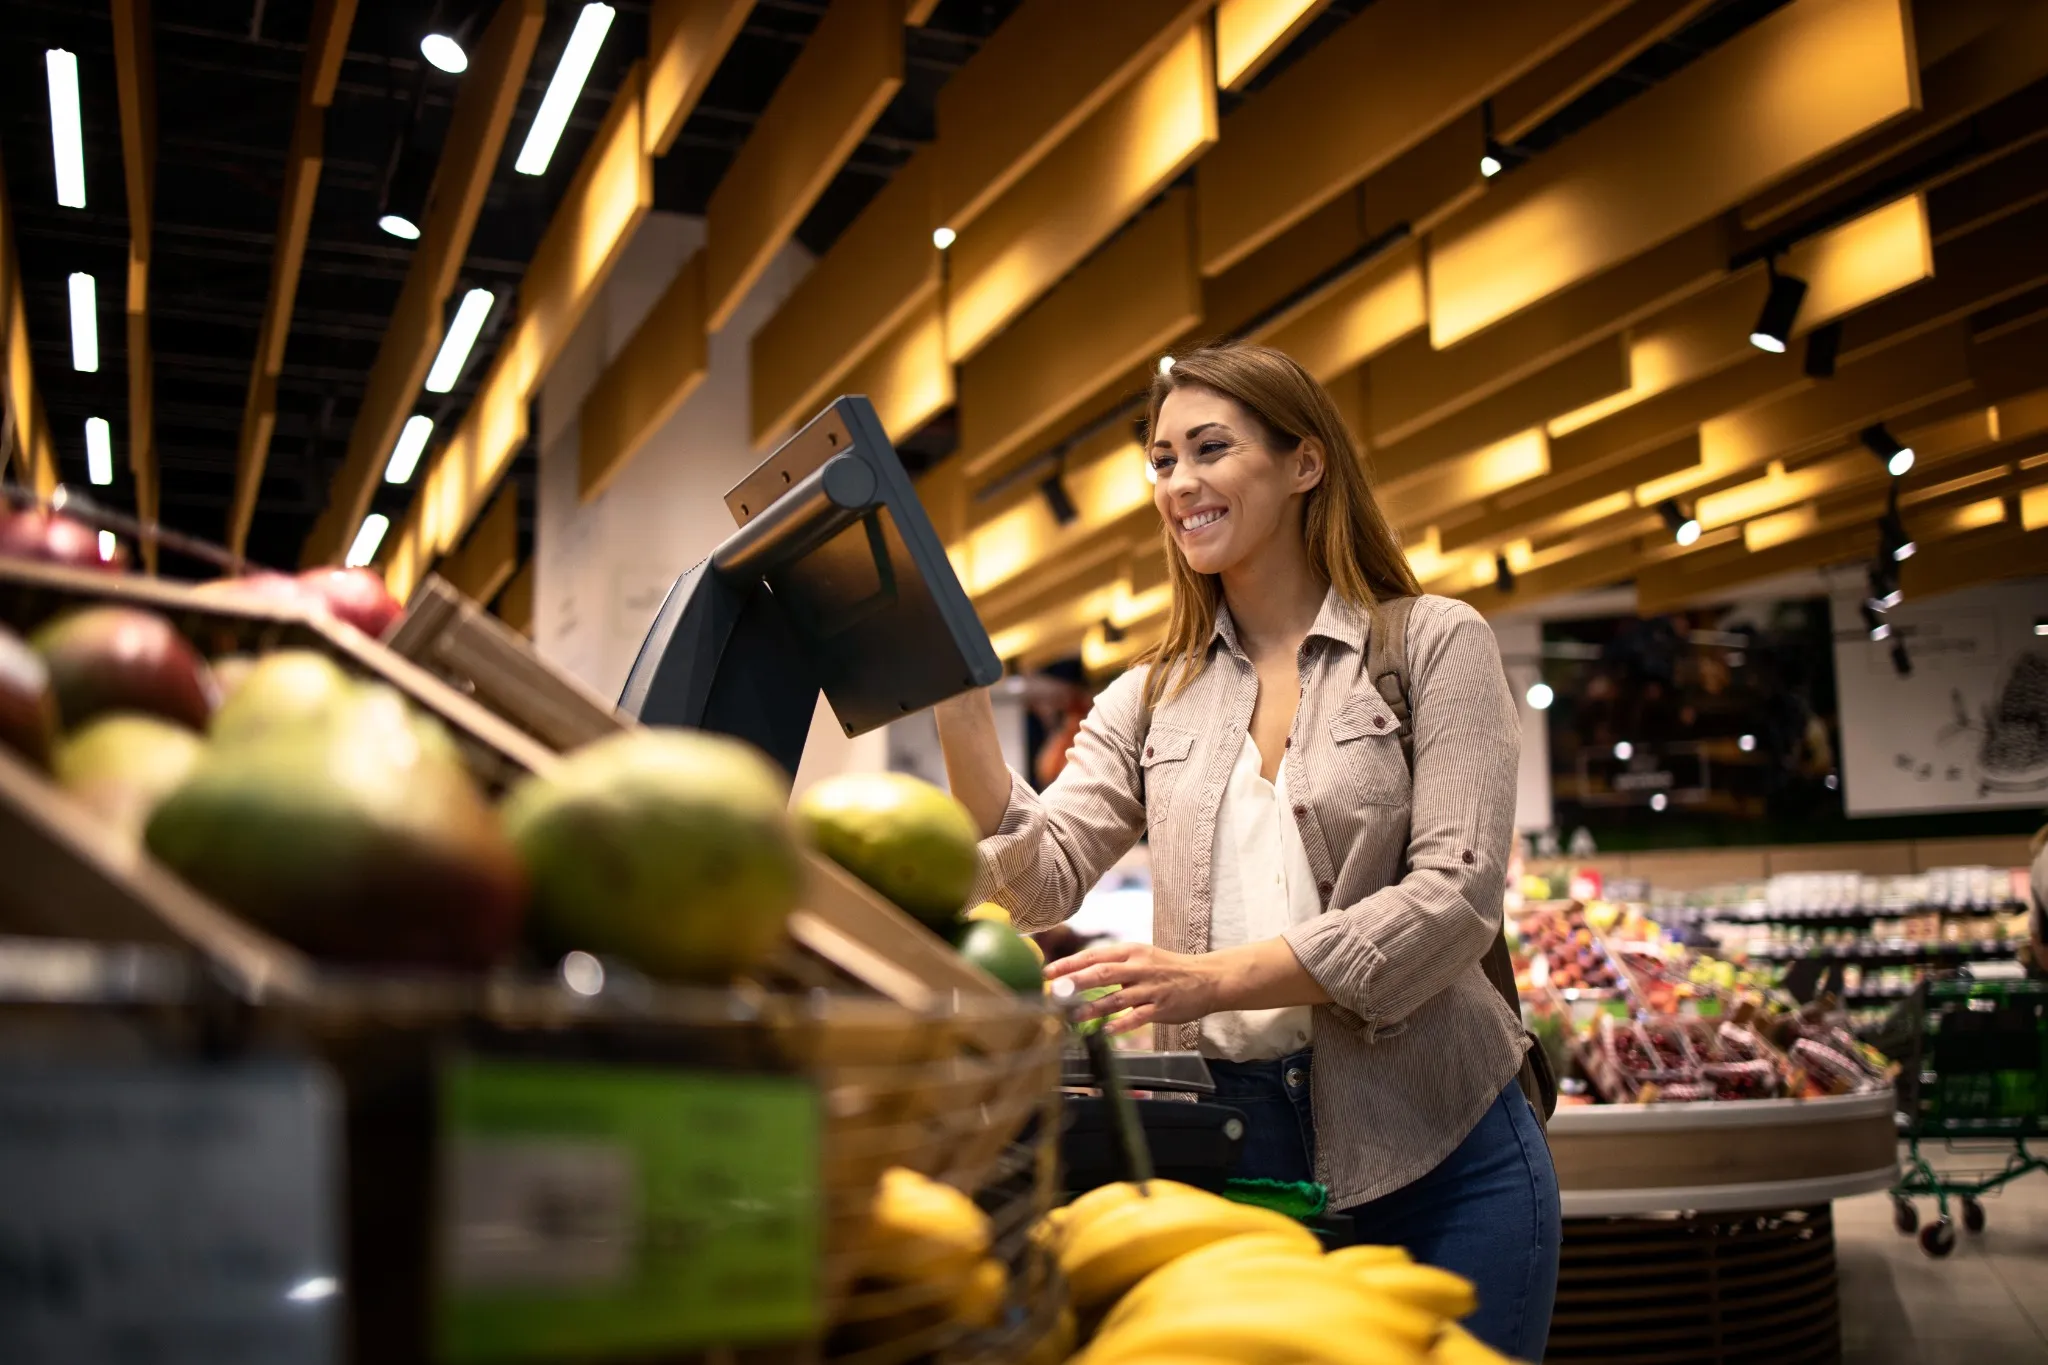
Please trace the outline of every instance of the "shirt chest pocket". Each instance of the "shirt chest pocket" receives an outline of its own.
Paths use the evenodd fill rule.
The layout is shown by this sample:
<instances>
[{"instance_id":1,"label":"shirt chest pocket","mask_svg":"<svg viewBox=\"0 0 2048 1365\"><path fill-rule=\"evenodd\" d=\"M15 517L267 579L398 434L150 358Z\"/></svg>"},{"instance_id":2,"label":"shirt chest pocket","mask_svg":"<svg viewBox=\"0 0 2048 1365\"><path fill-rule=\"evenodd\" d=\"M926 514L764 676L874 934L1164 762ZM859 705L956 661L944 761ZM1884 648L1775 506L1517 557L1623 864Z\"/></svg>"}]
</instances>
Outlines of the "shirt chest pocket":
<instances>
[{"instance_id":1,"label":"shirt chest pocket","mask_svg":"<svg viewBox=\"0 0 2048 1365\"><path fill-rule=\"evenodd\" d=\"M1165 726L1155 726L1147 736L1145 747L1140 755L1148 826L1155 829L1170 809L1177 793L1185 787L1194 738L1194 732Z\"/></svg>"},{"instance_id":2,"label":"shirt chest pocket","mask_svg":"<svg viewBox=\"0 0 2048 1365\"><path fill-rule=\"evenodd\" d=\"M1384 699L1371 687L1361 687L1350 695L1332 715L1327 726L1335 749L1335 761L1359 802L1370 805L1404 804L1411 799L1411 777L1408 761L1401 749L1396 718Z\"/></svg>"}]
</instances>

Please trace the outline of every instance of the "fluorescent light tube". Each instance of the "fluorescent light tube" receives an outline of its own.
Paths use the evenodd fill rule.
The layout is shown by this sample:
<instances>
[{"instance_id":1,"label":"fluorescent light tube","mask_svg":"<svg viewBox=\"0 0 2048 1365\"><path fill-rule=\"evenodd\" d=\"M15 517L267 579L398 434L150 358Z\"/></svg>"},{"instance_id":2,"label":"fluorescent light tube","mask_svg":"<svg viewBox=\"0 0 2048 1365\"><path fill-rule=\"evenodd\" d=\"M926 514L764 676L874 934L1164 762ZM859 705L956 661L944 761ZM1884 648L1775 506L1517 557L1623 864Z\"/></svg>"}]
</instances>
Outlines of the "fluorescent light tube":
<instances>
[{"instance_id":1,"label":"fluorescent light tube","mask_svg":"<svg viewBox=\"0 0 2048 1365\"><path fill-rule=\"evenodd\" d=\"M465 295L451 323L424 384L428 392L448 394L455 387L494 301L492 291L471 288Z\"/></svg>"},{"instance_id":2,"label":"fluorescent light tube","mask_svg":"<svg viewBox=\"0 0 2048 1365\"><path fill-rule=\"evenodd\" d=\"M76 272L68 276L73 363L76 371L95 374L99 368L99 359L96 314L96 282L91 274Z\"/></svg>"},{"instance_id":3,"label":"fluorescent light tube","mask_svg":"<svg viewBox=\"0 0 2048 1365\"><path fill-rule=\"evenodd\" d=\"M616 13L611 5L591 2L583 7L513 167L518 172L535 177L544 173L580 94Z\"/></svg>"},{"instance_id":4,"label":"fluorescent light tube","mask_svg":"<svg viewBox=\"0 0 2048 1365\"><path fill-rule=\"evenodd\" d=\"M70 50L52 49L46 52L46 66L50 103L57 200L62 207L86 208L86 196L77 58Z\"/></svg>"},{"instance_id":5,"label":"fluorescent light tube","mask_svg":"<svg viewBox=\"0 0 2048 1365\"><path fill-rule=\"evenodd\" d=\"M393 484L404 484L412 477L433 429L433 420L423 415L414 415L407 420L394 447L385 472L385 482Z\"/></svg>"},{"instance_id":6,"label":"fluorescent light tube","mask_svg":"<svg viewBox=\"0 0 2048 1365\"><path fill-rule=\"evenodd\" d=\"M89 481L95 486L107 486L113 483L113 469L110 426L104 418L93 417L86 420L85 429Z\"/></svg>"},{"instance_id":7,"label":"fluorescent light tube","mask_svg":"<svg viewBox=\"0 0 2048 1365\"><path fill-rule=\"evenodd\" d=\"M380 513L371 513L365 518L345 560L347 567L364 567L369 565L377 553L389 524L388 516Z\"/></svg>"},{"instance_id":8,"label":"fluorescent light tube","mask_svg":"<svg viewBox=\"0 0 2048 1365\"><path fill-rule=\"evenodd\" d=\"M101 530L98 534L98 547L100 559L104 562L113 562L118 548L118 542L114 532L107 530Z\"/></svg>"}]
</instances>

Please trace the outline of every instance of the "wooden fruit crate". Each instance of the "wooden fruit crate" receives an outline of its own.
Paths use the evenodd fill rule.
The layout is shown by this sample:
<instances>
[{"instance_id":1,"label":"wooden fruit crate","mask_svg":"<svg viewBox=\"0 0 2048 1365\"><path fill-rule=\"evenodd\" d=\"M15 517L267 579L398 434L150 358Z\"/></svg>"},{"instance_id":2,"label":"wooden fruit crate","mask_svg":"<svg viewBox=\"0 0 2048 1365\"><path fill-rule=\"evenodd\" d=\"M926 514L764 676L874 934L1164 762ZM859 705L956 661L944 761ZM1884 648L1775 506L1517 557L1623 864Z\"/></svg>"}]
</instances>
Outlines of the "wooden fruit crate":
<instances>
[{"instance_id":1,"label":"wooden fruit crate","mask_svg":"<svg viewBox=\"0 0 2048 1365\"><path fill-rule=\"evenodd\" d=\"M401 1073L411 1088L436 1052L477 1033L587 1046L600 1057L639 1037L673 1037L809 1079L820 1097L824 1247L820 1286L830 1316L885 1324L827 1351L865 1361L1017 1359L1050 1328L1064 1292L1024 1234L1054 1200L1060 1024L1042 1002L1017 998L828 860L812 854L786 960L771 979L718 993L648 985L585 999L556 979L512 972L474 977L338 974L210 902L72 802L42 775L3 751L0 755L0 934L159 947L192 964L229 1013L318 1056L341 1076L349 1110L351 1172L365 1179L378 1148L377 1101ZM532 727L515 725L479 700L425 669L354 630L291 605L232 600L153 580L0 561L0 623L26 633L70 605L121 603L165 614L209 657L287 647L319 648L352 672L388 682L456 735L476 774L495 794L557 760ZM1000 1331L972 1333L859 1278L860 1245L875 1178L899 1164L976 1193L992 1216L1013 1299ZM354 1360L405 1358L419 1330L418 1275L373 1265L379 1254L418 1270L429 1250L399 1241L356 1200L351 1202L350 1273L362 1293L350 1301ZM816 1344L766 1358L811 1359ZM391 1161L423 1161L416 1144Z\"/></svg>"}]
</instances>

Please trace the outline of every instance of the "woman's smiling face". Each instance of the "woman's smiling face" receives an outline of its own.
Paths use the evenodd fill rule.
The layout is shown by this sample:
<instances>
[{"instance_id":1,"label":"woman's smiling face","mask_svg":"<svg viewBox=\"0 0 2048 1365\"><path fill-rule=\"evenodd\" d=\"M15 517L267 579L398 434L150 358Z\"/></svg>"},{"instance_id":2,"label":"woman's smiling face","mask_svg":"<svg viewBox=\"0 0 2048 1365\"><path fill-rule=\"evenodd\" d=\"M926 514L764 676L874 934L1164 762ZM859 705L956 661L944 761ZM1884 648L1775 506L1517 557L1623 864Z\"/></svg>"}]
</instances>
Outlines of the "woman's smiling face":
<instances>
[{"instance_id":1,"label":"woman's smiling face","mask_svg":"<svg viewBox=\"0 0 2048 1365\"><path fill-rule=\"evenodd\" d=\"M1311 442L1301 442L1292 450L1272 451L1261 423L1236 400L1202 387L1188 385L1171 390L1161 404L1149 458L1155 474L1154 502L1195 573L1223 574L1281 534L1301 535L1296 499L1321 481L1321 458Z\"/></svg>"}]
</instances>

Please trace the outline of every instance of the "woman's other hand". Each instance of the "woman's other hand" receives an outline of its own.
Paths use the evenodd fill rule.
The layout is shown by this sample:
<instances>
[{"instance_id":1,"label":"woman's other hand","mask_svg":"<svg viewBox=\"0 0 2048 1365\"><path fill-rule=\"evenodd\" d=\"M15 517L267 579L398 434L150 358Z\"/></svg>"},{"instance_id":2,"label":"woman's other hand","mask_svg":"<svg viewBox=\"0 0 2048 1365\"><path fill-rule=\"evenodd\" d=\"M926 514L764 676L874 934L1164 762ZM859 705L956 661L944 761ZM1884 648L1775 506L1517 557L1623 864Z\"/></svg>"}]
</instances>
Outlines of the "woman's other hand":
<instances>
[{"instance_id":1,"label":"woman's other hand","mask_svg":"<svg viewBox=\"0 0 2048 1365\"><path fill-rule=\"evenodd\" d=\"M1104 986L1121 987L1116 992L1081 1004L1075 1015L1076 1022L1125 1012L1104 1027L1111 1034L1124 1034L1152 1024L1175 1024L1193 1022L1223 1007L1219 1002L1220 974L1218 967L1222 954L1192 955L1169 952L1144 943L1100 943L1052 963L1045 969L1048 980L1068 980L1075 991Z\"/></svg>"}]
</instances>

